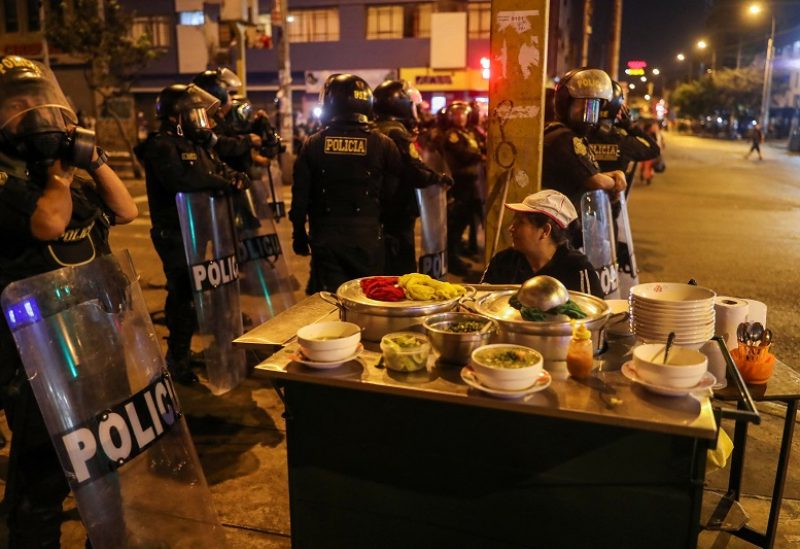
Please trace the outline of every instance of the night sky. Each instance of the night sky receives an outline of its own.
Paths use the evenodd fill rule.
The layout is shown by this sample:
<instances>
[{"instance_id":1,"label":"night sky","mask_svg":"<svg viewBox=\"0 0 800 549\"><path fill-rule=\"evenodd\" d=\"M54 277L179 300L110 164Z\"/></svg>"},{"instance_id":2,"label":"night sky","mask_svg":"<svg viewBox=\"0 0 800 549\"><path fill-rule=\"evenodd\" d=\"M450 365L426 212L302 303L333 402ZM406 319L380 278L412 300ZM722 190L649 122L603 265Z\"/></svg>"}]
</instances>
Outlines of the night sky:
<instances>
[{"instance_id":1,"label":"night sky","mask_svg":"<svg viewBox=\"0 0 800 549\"><path fill-rule=\"evenodd\" d=\"M688 55L696 41L703 36L706 18L708 13L708 3L704 0L625 0L623 6L623 20L620 59L620 76L624 77L624 69L628 60L636 59L646 61L649 67L657 67L662 70L662 74L671 75L682 73L685 69L679 66L674 57L681 51Z\"/></svg>"}]
</instances>

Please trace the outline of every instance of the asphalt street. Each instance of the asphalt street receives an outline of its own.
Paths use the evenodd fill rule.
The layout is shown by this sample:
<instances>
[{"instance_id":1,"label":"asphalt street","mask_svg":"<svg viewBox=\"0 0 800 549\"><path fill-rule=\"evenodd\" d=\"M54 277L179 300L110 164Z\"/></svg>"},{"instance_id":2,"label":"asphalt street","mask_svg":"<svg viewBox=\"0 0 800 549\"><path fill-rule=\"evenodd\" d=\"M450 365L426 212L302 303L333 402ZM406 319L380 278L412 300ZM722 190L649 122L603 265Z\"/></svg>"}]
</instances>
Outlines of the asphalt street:
<instances>
[{"instance_id":1,"label":"asphalt street","mask_svg":"<svg viewBox=\"0 0 800 549\"><path fill-rule=\"evenodd\" d=\"M666 172L656 176L651 186L636 185L629 199L641 281L685 281L692 278L720 294L758 299L769 305L768 322L775 333L774 352L789 365L800 366L800 340L797 317L800 253L800 180L794 175L800 167L800 156L792 156L778 146L765 147L765 161L743 159L749 143L711 140L667 134ZM290 540L285 434L281 403L266 382L249 378L241 387L217 398L201 385L177 388L230 548L289 548ZM149 218L143 181L129 180L129 187L140 207L141 215L132 224L112 229L112 247L130 249L150 311L157 321L164 307L164 277L149 238ZM753 455L744 482L745 501L756 526L763 524L780 430L780 409L765 409L763 426L752 430L747 456ZM777 547L791 547L800 542L800 463L791 464ZM65 548L84 547L85 533L77 517L73 498L67 500L62 542ZM308 260L291 253L290 224L284 219L277 226L290 267L303 286L308 278ZM740 541L722 545L716 534L705 533L700 547L751 547ZM721 489L727 470L708 477L708 487ZM0 451L0 476L4 484L8 447ZM4 545L4 524L0 528L0 547ZM800 455L800 445L795 439L794 456ZM8 436L5 422L0 420L0 429ZM157 333L164 335L164 327L156 324ZM480 272L480 265L473 264L473 273ZM289 188L283 194L289 201Z\"/></svg>"}]
</instances>

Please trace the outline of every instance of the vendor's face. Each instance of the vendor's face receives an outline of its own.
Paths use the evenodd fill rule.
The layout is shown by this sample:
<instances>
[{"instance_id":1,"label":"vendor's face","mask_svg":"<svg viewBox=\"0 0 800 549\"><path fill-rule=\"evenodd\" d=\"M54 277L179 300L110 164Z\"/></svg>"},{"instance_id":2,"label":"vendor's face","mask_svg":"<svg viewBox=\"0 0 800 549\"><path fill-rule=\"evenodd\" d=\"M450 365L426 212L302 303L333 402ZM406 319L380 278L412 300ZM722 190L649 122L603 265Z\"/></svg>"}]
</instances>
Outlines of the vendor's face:
<instances>
[{"instance_id":1,"label":"vendor's face","mask_svg":"<svg viewBox=\"0 0 800 549\"><path fill-rule=\"evenodd\" d=\"M545 244L549 243L551 229L548 223L539 228L535 225L527 214L518 212L514 216L510 228L513 248L526 255L537 257L542 254L545 249Z\"/></svg>"}]
</instances>

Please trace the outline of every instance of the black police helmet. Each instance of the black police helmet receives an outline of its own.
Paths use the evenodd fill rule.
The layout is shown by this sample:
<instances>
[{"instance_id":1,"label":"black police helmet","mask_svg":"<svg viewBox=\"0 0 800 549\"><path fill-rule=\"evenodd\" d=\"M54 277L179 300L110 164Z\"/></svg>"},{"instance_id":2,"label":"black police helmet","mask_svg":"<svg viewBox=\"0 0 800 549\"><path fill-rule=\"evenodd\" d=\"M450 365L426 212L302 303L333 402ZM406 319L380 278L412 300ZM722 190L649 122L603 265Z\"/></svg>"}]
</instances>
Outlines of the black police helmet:
<instances>
[{"instance_id":1,"label":"black police helmet","mask_svg":"<svg viewBox=\"0 0 800 549\"><path fill-rule=\"evenodd\" d=\"M348 121L360 123L367 123L372 115L373 107L373 96L371 88L363 78L352 74L336 74L330 76L326 81L323 88L321 101L323 108L321 119L324 124L339 121Z\"/></svg>"},{"instance_id":2,"label":"black police helmet","mask_svg":"<svg viewBox=\"0 0 800 549\"><path fill-rule=\"evenodd\" d=\"M601 70L587 67L583 67L567 72L556 85L554 95L554 105L556 119L571 127L594 124L598 121L600 108L604 102L612 99L613 91L612 82L608 74ZM571 104L576 100L584 102L585 106L580 120L570 120L570 114Z\"/></svg>"},{"instance_id":3,"label":"black police helmet","mask_svg":"<svg viewBox=\"0 0 800 549\"><path fill-rule=\"evenodd\" d=\"M449 127L456 127L455 117L457 113L464 113L464 122L467 124L472 113L472 109L468 103L464 101L455 101L444 108L444 112L446 124Z\"/></svg>"},{"instance_id":4,"label":"black police helmet","mask_svg":"<svg viewBox=\"0 0 800 549\"><path fill-rule=\"evenodd\" d=\"M611 100L607 101L601 109L600 114L600 119L614 121L622 108L625 101L623 89L620 83L616 81L612 81L613 94Z\"/></svg>"},{"instance_id":5,"label":"black police helmet","mask_svg":"<svg viewBox=\"0 0 800 549\"><path fill-rule=\"evenodd\" d=\"M192 82L218 99L223 106L227 104L229 99L228 87L221 77L220 70L214 69L209 69L195 76Z\"/></svg>"},{"instance_id":6,"label":"black police helmet","mask_svg":"<svg viewBox=\"0 0 800 549\"><path fill-rule=\"evenodd\" d=\"M416 106L410 96L408 83L404 80L386 80L374 89L374 111L377 119L390 120L392 119L404 122L415 122L417 118Z\"/></svg>"}]
</instances>

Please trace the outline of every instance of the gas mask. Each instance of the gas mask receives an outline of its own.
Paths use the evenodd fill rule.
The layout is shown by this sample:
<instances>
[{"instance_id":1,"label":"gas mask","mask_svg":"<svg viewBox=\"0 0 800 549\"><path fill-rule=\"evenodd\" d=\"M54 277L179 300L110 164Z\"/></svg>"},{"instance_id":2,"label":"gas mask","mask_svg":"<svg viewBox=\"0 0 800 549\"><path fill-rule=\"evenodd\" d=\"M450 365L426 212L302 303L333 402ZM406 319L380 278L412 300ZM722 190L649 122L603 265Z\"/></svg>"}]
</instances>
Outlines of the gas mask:
<instances>
[{"instance_id":1,"label":"gas mask","mask_svg":"<svg viewBox=\"0 0 800 549\"><path fill-rule=\"evenodd\" d=\"M89 168L96 145L96 138L94 132L76 126L68 129L61 109L46 107L32 108L19 116L19 120L3 128L3 140L10 145L14 153L28 163L48 166L60 159L64 164L84 169Z\"/></svg>"}]
</instances>

